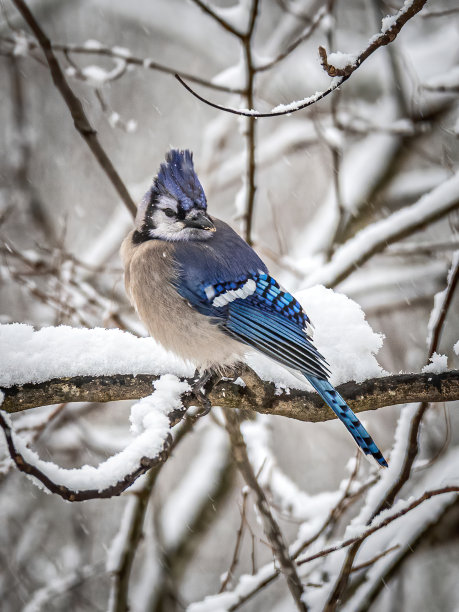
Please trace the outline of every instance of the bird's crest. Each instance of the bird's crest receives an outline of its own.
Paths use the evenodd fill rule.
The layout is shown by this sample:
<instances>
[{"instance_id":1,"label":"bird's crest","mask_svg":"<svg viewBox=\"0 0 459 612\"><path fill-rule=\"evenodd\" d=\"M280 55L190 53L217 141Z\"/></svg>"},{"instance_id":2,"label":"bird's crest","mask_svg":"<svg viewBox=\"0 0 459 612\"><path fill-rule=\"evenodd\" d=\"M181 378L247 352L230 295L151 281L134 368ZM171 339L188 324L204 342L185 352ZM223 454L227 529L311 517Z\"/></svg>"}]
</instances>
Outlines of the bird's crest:
<instances>
[{"instance_id":1,"label":"bird's crest","mask_svg":"<svg viewBox=\"0 0 459 612\"><path fill-rule=\"evenodd\" d=\"M194 169L192 153L188 150L182 150L172 149L166 156L166 161L160 165L160 169L154 183L154 188L159 195L173 196L178 202L183 211L187 211L194 207L206 210L207 203L204 191Z\"/></svg>"}]
</instances>

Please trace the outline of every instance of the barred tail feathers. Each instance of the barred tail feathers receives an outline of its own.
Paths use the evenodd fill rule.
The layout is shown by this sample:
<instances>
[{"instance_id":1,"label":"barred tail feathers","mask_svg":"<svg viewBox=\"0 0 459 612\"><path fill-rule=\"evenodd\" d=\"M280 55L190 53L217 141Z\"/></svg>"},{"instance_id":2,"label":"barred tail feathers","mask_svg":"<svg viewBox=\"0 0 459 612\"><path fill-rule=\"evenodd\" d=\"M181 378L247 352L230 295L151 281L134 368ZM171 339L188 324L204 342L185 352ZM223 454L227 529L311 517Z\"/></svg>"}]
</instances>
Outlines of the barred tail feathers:
<instances>
[{"instance_id":1,"label":"barred tail feathers","mask_svg":"<svg viewBox=\"0 0 459 612\"><path fill-rule=\"evenodd\" d=\"M366 455L371 455L377 462L381 466L388 467L387 462L373 440L359 420L341 396L327 380L321 379L306 373L304 374L306 378L343 423L351 434L358 445Z\"/></svg>"}]
</instances>

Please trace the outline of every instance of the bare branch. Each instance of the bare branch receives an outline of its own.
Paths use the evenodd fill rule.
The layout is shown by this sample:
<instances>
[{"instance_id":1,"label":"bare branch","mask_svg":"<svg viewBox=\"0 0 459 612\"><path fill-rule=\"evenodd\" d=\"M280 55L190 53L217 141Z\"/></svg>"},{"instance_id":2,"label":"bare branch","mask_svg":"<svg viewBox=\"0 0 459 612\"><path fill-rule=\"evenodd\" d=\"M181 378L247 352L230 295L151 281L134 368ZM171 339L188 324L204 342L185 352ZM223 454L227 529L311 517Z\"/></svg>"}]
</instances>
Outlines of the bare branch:
<instances>
[{"instance_id":1,"label":"bare branch","mask_svg":"<svg viewBox=\"0 0 459 612\"><path fill-rule=\"evenodd\" d=\"M288 549L278 525L272 513L265 494L258 481L249 460L246 446L240 428L238 416L233 410L224 407L225 422L231 441L234 459L238 468L247 484L254 491L256 498L256 504L261 516L265 533L273 549L274 554L281 567L281 571L285 576L288 586L297 608L301 612L306 612L307 608L302 599L303 593L303 587L294 563L289 554Z\"/></svg>"},{"instance_id":2,"label":"bare branch","mask_svg":"<svg viewBox=\"0 0 459 612\"><path fill-rule=\"evenodd\" d=\"M264 113L256 111L252 109L238 109L218 104L207 99L200 95L194 90L181 78L179 74L175 74L175 77L188 92L202 102L213 108L232 114L248 117L258 118L273 117L288 115L308 107L312 105L326 97L335 90L339 88L349 77L339 77L329 88L322 92L317 93L299 102L295 102L287 105L282 105L273 109L272 111Z\"/></svg>"},{"instance_id":3,"label":"bare branch","mask_svg":"<svg viewBox=\"0 0 459 612\"><path fill-rule=\"evenodd\" d=\"M214 90L230 93L243 93L243 89L218 84L198 76L169 67L150 58L146 57L145 58L132 55L112 47L102 44L97 44L55 43L51 42L51 47L54 51L64 53L68 58L69 54L94 55L123 60L126 65L131 65L136 66L170 75L174 75L178 72L182 78L195 83ZM33 50L39 47L36 41L31 39L28 43L29 48ZM11 37L6 37L1 39L11 44L15 44L15 39Z\"/></svg>"},{"instance_id":4,"label":"bare branch","mask_svg":"<svg viewBox=\"0 0 459 612\"><path fill-rule=\"evenodd\" d=\"M53 51L50 41L23 0L12 0L18 10L35 35L45 55L54 84L62 96L72 116L75 127L87 144L103 170L133 217L136 213L136 206L123 182L114 167L110 159L98 140L97 133L89 122L80 99L74 93L68 84L61 68Z\"/></svg>"},{"instance_id":5,"label":"bare branch","mask_svg":"<svg viewBox=\"0 0 459 612\"><path fill-rule=\"evenodd\" d=\"M209 16L223 28L230 33L239 38L243 38L244 34L235 28L229 23L221 17L214 11L204 2L201 0L192 0L199 8Z\"/></svg>"}]
</instances>

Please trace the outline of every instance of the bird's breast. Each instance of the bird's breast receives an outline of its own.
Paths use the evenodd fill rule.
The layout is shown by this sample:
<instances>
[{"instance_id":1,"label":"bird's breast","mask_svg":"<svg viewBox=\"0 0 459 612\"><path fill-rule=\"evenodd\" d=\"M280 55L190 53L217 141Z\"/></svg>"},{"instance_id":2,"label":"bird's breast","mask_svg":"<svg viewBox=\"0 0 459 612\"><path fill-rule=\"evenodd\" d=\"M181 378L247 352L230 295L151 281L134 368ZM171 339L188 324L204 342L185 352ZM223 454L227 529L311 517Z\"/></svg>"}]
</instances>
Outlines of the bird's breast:
<instances>
[{"instance_id":1,"label":"bird's breast","mask_svg":"<svg viewBox=\"0 0 459 612\"><path fill-rule=\"evenodd\" d=\"M178 275L174 260L174 244L158 240L150 240L134 246L130 233L122 244L121 253L125 270L125 283L127 293L140 318L147 328L151 336L165 348L173 352L183 359L191 361L198 367L203 369L230 366L239 360L244 352L244 345L232 339L206 316L199 313L183 298L178 293L174 286Z\"/></svg>"}]
</instances>

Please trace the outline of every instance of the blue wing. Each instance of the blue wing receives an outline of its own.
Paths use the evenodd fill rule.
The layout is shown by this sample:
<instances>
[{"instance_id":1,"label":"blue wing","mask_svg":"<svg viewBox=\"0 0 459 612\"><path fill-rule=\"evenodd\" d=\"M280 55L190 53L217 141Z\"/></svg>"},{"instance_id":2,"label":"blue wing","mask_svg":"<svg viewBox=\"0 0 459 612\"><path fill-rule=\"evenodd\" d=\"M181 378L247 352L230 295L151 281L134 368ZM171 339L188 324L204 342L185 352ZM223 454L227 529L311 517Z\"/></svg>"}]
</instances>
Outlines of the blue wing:
<instances>
[{"instance_id":1,"label":"blue wing","mask_svg":"<svg viewBox=\"0 0 459 612\"><path fill-rule=\"evenodd\" d=\"M388 465L369 434L343 399L328 381L329 372L326 361L314 346L308 332L309 320L298 301L290 294L282 289L268 273L266 267L247 244L226 226L224 240L207 243L190 243L176 246L176 254L179 271L177 290L196 310L211 318L228 334L246 344L253 347L282 364L302 373L343 423L366 455L371 455L382 466Z\"/></svg>"}]
</instances>

